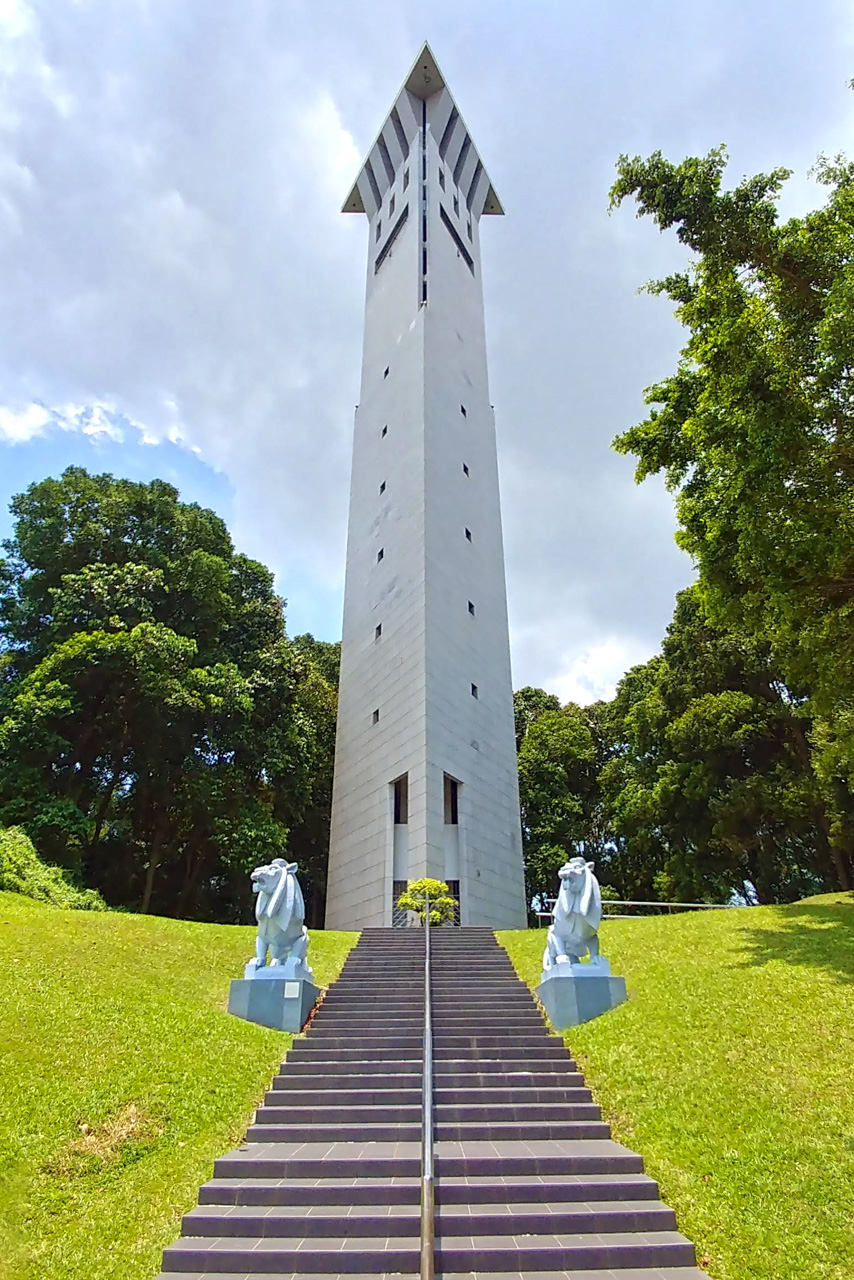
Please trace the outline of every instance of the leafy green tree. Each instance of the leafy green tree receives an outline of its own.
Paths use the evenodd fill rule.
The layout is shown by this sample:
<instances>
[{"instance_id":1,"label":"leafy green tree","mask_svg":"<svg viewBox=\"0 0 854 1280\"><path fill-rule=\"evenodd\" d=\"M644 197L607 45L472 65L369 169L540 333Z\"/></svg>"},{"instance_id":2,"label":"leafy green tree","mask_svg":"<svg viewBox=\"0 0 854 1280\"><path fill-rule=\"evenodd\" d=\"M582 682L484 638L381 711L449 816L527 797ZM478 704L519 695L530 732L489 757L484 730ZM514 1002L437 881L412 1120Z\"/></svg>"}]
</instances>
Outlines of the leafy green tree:
<instances>
[{"instance_id":1,"label":"leafy green tree","mask_svg":"<svg viewBox=\"0 0 854 1280\"><path fill-rule=\"evenodd\" d=\"M841 887L850 888L852 839L847 800L854 763L854 648L850 639L854 600L854 236L854 164L820 158L814 174L827 190L826 204L806 216L780 221L776 204L788 170L756 175L728 191L721 186L727 153L721 148L674 165L657 153L646 159L621 157L611 194L612 206L634 197L641 215L650 216L662 230L672 229L696 257L689 269L647 286L671 298L689 335L676 373L646 391L649 417L617 439L617 449L638 456L637 479L662 471L676 496L680 543L695 559L712 621L735 632L764 638L775 652L787 685L808 693L823 754L815 760L838 856L835 874Z\"/></svg>"},{"instance_id":2,"label":"leafy green tree","mask_svg":"<svg viewBox=\"0 0 854 1280\"><path fill-rule=\"evenodd\" d=\"M590 711L570 703L558 710L542 710L531 720L518 754L519 781L527 896L528 901L555 893L558 883L557 871L566 860L580 850L590 857L598 850L601 834L597 827L598 767L596 732Z\"/></svg>"},{"instance_id":3,"label":"leafy green tree","mask_svg":"<svg viewBox=\"0 0 854 1280\"><path fill-rule=\"evenodd\" d=\"M707 620L701 592L696 587L681 593L659 657L627 674L617 691L614 712L622 723L622 747L606 768L602 783L610 797L609 812L615 830L646 860L656 893L683 900L723 901L736 891L752 901L783 901L836 885L837 866L819 786L810 760L811 723L804 699L794 695L775 670L768 645L716 627Z\"/></svg>"},{"instance_id":4,"label":"leafy green tree","mask_svg":"<svg viewBox=\"0 0 854 1280\"><path fill-rule=\"evenodd\" d=\"M426 921L429 906L429 919L431 925L440 925L453 922L457 905L456 900L450 895L447 883L431 878L424 878L408 883L407 888L398 898L396 906L401 909L415 913L422 924Z\"/></svg>"},{"instance_id":5,"label":"leafy green tree","mask_svg":"<svg viewBox=\"0 0 854 1280\"><path fill-rule=\"evenodd\" d=\"M513 693L516 741L516 750L519 751L529 729L536 719L546 711L559 711L561 707L559 698L539 688L527 686Z\"/></svg>"},{"instance_id":6,"label":"leafy green tree","mask_svg":"<svg viewBox=\"0 0 854 1280\"><path fill-rule=\"evenodd\" d=\"M173 914L236 918L248 902L245 870L283 850L290 830L312 814L319 861L335 713L335 692L313 661L307 636L299 646L286 639L282 606L266 568L234 552L227 530L216 514L179 501L177 491L160 481L140 485L71 468L59 479L34 484L11 504L17 523L0 568L0 822L23 824L44 857L70 868L114 903Z\"/></svg>"}]
</instances>

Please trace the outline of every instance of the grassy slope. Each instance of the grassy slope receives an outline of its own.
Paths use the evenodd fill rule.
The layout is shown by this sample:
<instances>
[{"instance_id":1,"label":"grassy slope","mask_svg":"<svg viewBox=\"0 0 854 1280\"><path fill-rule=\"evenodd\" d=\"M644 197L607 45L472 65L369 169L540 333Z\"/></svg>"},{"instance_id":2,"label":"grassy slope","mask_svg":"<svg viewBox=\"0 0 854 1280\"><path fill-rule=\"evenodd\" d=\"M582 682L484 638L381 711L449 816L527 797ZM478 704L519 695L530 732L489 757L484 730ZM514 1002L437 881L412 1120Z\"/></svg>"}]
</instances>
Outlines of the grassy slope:
<instances>
[{"instance_id":1,"label":"grassy slope","mask_svg":"<svg viewBox=\"0 0 854 1280\"><path fill-rule=\"evenodd\" d=\"M641 1152L712 1278L720 1280L849 1280L854 1274L854 1236L851 1211L854 1182L854 895L834 894L790 906L607 922L603 927L603 951L628 982L629 1004L565 1035L618 1138ZM544 930L499 934L522 978L533 987L539 981Z\"/></svg>"},{"instance_id":2,"label":"grassy slope","mask_svg":"<svg viewBox=\"0 0 854 1280\"><path fill-rule=\"evenodd\" d=\"M100 915L54 909L8 893L0 893L0 1206L7 1241L0 1249L0 1276L22 1280L143 1280L158 1273L161 1248L177 1235L181 1213L195 1203L198 1185L210 1176L213 1158L240 1140L251 1113L293 1037L235 1019L225 1012L228 984L253 952L254 929L118 914ZM310 957L318 982L327 984L337 973L357 934L313 933Z\"/></svg>"}]
</instances>

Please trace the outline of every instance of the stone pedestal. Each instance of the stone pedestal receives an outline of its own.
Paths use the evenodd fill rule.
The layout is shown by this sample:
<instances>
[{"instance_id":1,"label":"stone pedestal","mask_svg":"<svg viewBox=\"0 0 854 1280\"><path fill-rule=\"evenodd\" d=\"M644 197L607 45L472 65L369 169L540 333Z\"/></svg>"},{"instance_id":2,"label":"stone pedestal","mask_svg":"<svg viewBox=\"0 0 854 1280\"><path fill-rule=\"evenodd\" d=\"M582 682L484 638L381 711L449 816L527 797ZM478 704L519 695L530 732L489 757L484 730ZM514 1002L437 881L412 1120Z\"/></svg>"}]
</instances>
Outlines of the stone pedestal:
<instances>
[{"instance_id":1,"label":"stone pedestal","mask_svg":"<svg viewBox=\"0 0 854 1280\"><path fill-rule=\"evenodd\" d=\"M598 963L584 964L561 963L545 973L536 991L555 1030L560 1031L593 1019L612 1009L627 999L625 978L612 976L606 960Z\"/></svg>"},{"instance_id":2,"label":"stone pedestal","mask_svg":"<svg viewBox=\"0 0 854 1280\"><path fill-rule=\"evenodd\" d=\"M284 976L278 966L258 969L252 977L231 981L227 1011L249 1021L271 1028L295 1033L301 1030L318 997L320 989L309 979Z\"/></svg>"}]
</instances>

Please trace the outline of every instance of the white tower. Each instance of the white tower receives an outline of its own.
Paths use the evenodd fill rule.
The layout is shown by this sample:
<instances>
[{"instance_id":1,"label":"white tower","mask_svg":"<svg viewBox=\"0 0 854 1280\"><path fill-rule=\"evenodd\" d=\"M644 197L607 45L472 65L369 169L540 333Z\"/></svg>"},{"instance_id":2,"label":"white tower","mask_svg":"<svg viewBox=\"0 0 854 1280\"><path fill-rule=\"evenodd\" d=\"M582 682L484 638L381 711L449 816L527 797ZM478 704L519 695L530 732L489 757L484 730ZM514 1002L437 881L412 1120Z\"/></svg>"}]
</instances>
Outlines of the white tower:
<instances>
[{"instance_id":1,"label":"white tower","mask_svg":"<svg viewBox=\"0 0 854 1280\"><path fill-rule=\"evenodd\" d=\"M446 880L459 900L461 923L523 928L526 921L506 599L494 419L488 387L479 241L480 215L504 212L428 45L423 47L343 207L369 218L369 246L361 396L355 420L326 925L343 930L394 923L393 901L408 881L426 876Z\"/></svg>"}]
</instances>

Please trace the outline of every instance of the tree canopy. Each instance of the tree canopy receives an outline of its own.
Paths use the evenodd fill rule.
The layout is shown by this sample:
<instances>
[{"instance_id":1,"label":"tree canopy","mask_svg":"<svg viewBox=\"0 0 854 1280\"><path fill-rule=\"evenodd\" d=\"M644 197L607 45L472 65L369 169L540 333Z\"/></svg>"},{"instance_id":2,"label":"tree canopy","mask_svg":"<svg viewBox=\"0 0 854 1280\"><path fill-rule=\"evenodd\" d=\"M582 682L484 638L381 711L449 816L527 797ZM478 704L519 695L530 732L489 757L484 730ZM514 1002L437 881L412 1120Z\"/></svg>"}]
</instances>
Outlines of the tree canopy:
<instances>
[{"instance_id":1,"label":"tree canopy","mask_svg":"<svg viewBox=\"0 0 854 1280\"><path fill-rule=\"evenodd\" d=\"M298 845L322 912L328 797L322 778L329 770L335 717L334 654L308 637L287 640L282 605L265 566L235 552L225 524L214 512L180 501L176 489L160 480L143 485L71 467L60 477L35 484L11 503L16 525L0 565L0 824L22 824L44 857L71 870L113 904L172 914L230 918L246 898L245 869L280 852L292 837Z\"/></svg>"},{"instance_id":2,"label":"tree canopy","mask_svg":"<svg viewBox=\"0 0 854 1280\"><path fill-rule=\"evenodd\" d=\"M558 867L575 852L596 860L598 877L624 898L725 903L735 895L745 901L777 902L843 886L849 873L847 849L839 834L851 821L851 799L846 791L831 805L815 768L814 721L807 699L788 688L766 644L713 624L707 616L702 592L697 586L681 593L660 654L626 673L612 700L583 708L570 703L556 711L541 700L519 748L519 777L528 900L556 892ZM537 706L531 690L524 690L524 706Z\"/></svg>"},{"instance_id":3,"label":"tree canopy","mask_svg":"<svg viewBox=\"0 0 854 1280\"><path fill-rule=\"evenodd\" d=\"M721 148L675 165L656 153L647 159L621 157L611 196L613 206L629 198L663 230L671 229L695 255L689 269L646 287L672 299L689 334L676 372L647 390L648 418L619 437L615 447L638 458L637 479L662 472L676 497L680 543L698 564L702 594L712 621L769 644L787 685L808 697L814 722L815 768L822 783L837 842L852 850L844 812L854 761L854 352L854 166L843 158L819 160L813 174L828 192L824 205L809 214L780 221L777 203L789 171L782 169L745 179L730 191L722 186L727 153Z\"/></svg>"}]
</instances>

